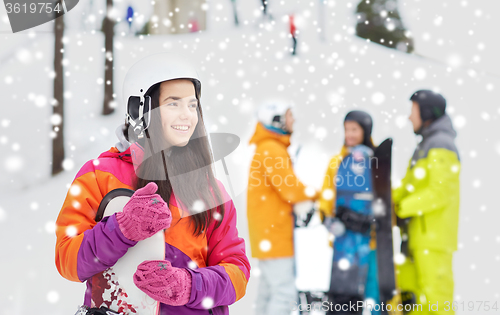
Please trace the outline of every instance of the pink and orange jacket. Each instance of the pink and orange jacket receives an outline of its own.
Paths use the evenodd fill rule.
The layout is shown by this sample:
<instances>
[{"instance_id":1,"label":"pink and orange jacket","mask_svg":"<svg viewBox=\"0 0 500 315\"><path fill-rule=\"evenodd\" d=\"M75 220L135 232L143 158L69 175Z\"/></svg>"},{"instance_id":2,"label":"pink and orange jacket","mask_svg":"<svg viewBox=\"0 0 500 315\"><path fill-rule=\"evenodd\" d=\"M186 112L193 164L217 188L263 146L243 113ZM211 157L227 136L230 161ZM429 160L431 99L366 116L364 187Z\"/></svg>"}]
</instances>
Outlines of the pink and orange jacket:
<instances>
[{"instance_id":1,"label":"pink and orange jacket","mask_svg":"<svg viewBox=\"0 0 500 315\"><path fill-rule=\"evenodd\" d=\"M72 281L86 282L87 288L83 304L90 306L93 300L98 306L102 300L102 293L107 282L102 275L103 271L114 265L136 242L127 239L120 230L115 215L107 217L99 222L95 221L96 212L101 201L106 194L116 188L134 189L136 178L131 156L137 148L132 146L122 153L115 147L101 154L98 159L87 162L78 173L67 195L57 220L55 262L60 275ZM180 218L180 212L174 196L169 200L169 207L172 213L172 225L165 232L165 259L169 260L174 267L185 268L191 273L192 279L191 298L185 306L172 306L161 303L161 314L229 314L228 306L244 296L250 272L250 265L245 252L244 240L238 236L236 225L236 211L233 203L222 184L218 183L225 202L225 214L220 226L215 229L216 220L208 226L206 233L199 236L193 236L189 217ZM202 302L207 296L213 300L213 307L209 310L202 307ZM193 268L193 261L198 268Z\"/></svg>"}]
</instances>

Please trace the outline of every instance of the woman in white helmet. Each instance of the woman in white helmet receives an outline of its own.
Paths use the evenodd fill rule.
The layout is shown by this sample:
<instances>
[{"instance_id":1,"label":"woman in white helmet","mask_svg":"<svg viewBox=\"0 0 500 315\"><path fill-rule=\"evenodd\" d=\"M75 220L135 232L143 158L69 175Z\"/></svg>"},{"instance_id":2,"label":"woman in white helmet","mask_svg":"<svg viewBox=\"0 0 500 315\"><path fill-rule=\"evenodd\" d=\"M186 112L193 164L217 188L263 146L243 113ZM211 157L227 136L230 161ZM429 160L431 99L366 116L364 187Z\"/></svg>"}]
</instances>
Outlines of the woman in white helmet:
<instances>
[{"instance_id":1,"label":"woman in white helmet","mask_svg":"<svg viewBox=\"0 0 500 315\"><path fill-rule=\"evenodd\" d=\"M259 259L259 268L261 272L256 307L256 314L263 315L289 315L292 308L298 297L295 286L293 233L294 225L293 204L314 200L319 196L314 189L309 189L295 176L290 157L287 151L293 129L294 118L289 103L279 100L270 100L263 104L258 110L258 121L255 132L249 143L256 145L255 154L252 160L249 177L247 201L247 213L252 257Z\"/></svg>"},{"instance_id":2,"label":"woman in white helmet","mask_svg":"<svg viewBox=\"0 0 500 315\"><path fill-rule=\"evenodd\" d=\"M194 69L184 61L173 55L163 53L147 57L134 64L126 75L123 92L127 107L126 125L118 130L120 143L83 166L73 182L57 220L56 266L63 277L73 281L86 282L85 305L92 308L106 307L123 314L133 313L133 307L122 300L122 295L105 276L106 270L114 265L131 247L164 229L165 255L164 260L145 261L138 266L133 278L135 285L153 299L160 302L160 314L228 314L228 306L242 297L245 293L250 267L245 251L245 246L236 229L236 211L233 203L223 186L214 176L211 165L213 160L203 121L203 115L200 101L201 83ZM106 193L118 188L128 188L136 191L121 212L96 221L97 210Z\"/></svg>"}]
</instances>

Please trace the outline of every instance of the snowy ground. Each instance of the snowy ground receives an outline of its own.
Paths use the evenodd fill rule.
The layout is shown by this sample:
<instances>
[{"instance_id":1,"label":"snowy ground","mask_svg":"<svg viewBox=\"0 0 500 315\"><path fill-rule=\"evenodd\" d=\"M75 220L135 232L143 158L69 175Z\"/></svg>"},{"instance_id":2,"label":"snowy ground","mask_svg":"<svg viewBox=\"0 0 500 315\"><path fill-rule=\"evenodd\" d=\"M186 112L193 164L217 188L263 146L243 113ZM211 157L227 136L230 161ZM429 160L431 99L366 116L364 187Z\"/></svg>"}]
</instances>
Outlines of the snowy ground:
<instances>
[{"instance_id":1,"label":"snowy ground","mask_svg":"<svg viewBox=\"0 0 500 315\"><path fill-rule=\"evenodd\" d=\"M174 36L158 36L141 39L117 35L115 42L115 87L118 100L118 112L108 117L100 116L103 88L103 38L100 32L81 31L82 16L89 15L82 3L66 16L66 102L65 129L67 160L67 171L53 179L49 177L53 40L50 24L19 34L9 34L8 24L2 24L2 47L0 51L0 93L4 98L0 121L0 234L4 240L1 246L0 314L71 314L82 301L84 285L67 281L58 274L54 264L54 223L69 184L82 164L115 144L114 129L123 121L121 83L128 67L142 56L161 51L177 52L189 57L200 70L203 84L202 102L208 130L233 133L241 138L241 146L226 159L236 195L240 234L247 240L245 187L251 150L247 144L255 126L254 110L262 100L270 96L284 97L294 101L296 121L292 152L301 144L302 148L296 166L298 174L306 183L319 187L328 159L339 150L343 139L342 120L346 112L355 108L367 110L375 120L373 139L378 143L389 136L395 140L393 177L395 181L402 177L416 142L407 119L410 106L408 98L416 89L431 88L441 91L448 99L448 110L459 133L457 143L462 161L459 248L454 261L456 299L462 301L494 301L500 299L500 234L497 227L499 216L494 198L499 170L500 141L498 137L500 72L498 43L490 30L499 28L492 15L500 9L499 4L483 1L450 3L435 8L430 0L402 1L400 9L415 37L417 51L433 60L403 54L353 37L355 1L329 1L323 11L327 18L326 41L321 41L313 25L319 11L318 2L293 1L287 5L272 4L276 24L259 27L254 14L258 7L258 0L240 3L241 20L249 22L238 29L233 28L229 1L210 1L209 32ZM299 40L299 56L292 59L287 50L290 46L286 22L281 16L292 11L298 14ZM233 314L251 314L259 276L252 275L245 298L231 306ZM324 241L308 242L320 263ZM220 179L224 181L221 164L217 166ZM253 273L257 266L252 259Z\"/></svg>"}]
</instances>

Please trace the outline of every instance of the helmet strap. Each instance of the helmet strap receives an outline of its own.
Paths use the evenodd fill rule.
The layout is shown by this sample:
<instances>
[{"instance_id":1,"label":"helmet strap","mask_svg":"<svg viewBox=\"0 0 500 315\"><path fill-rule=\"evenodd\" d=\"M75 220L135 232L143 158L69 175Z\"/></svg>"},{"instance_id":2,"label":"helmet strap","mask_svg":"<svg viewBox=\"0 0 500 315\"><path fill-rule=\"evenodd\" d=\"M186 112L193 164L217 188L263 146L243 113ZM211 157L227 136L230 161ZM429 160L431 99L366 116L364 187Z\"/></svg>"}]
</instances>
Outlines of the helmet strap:
<instances>
[{"instance_id":1,"label":"helmet strap","mask_svg":"<svg viewBox=\"0 0 500 315\"><path fill-rule=\"evenodd\" d=\"M142 94L140 97L138 116L135 120L128 112L126 115L127 120L133 128L134 132L140 140L144 137L144 132L149 126L151 118L151 97L148 95L144 97ZM143 113L147 112L147 118L146 120ZM146 105L148 108L146 109Z\"/></svg>"}]
</instances>

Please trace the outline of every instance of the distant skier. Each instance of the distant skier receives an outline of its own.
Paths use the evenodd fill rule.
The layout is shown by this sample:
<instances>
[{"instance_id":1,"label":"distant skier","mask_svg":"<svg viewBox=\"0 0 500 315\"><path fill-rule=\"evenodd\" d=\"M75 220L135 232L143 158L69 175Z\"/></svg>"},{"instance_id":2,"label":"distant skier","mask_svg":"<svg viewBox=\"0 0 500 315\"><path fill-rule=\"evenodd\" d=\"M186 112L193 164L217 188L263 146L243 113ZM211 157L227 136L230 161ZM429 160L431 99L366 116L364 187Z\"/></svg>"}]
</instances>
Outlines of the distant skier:
<instances>
[{"instance_id":1,"label":"distant skier","mask_svg":"<svg viewBox=\"0 0 500 315\"><path fill-rule=\"evenodd\" d=\"M231 0L233 11L234 20L235 26L238 26L239 24L238 14L237 9L236 0Z\"/></svg>"},{"instance_id":2,"label":"distant skier","mask_svg":"<svg viewBox=\"0 0 500 315\"><path fill-rule=\"evenodd\" d=\"M331 218L339 215L336 206L336 181L338 169L342 167L344 158L348 156L354 147L363 145L374 151L375 146L371 137L373 124L371 116L366 112L358 110L348 112L344 120L345 141L340 153L336 155L330 160L324 179L321 196L319 200L319 208L320 216L323 222L327 222L327 218ZM363 296L357 294L350 296L333 294L329 294L329 300L334 303L344 305L354 304L367 298L371 298L378 303L378 293L375 238L372 232L370 243L370 247L368 273L366 283L360 284L366 288ZM340 279L331 279L332 286L339 286L346 285ZM361 314L361 310L358 312L345 312L341 314ZM330 311L326 314L339 314L339 312ZM360 225L365 223L351 221Z\"/></svg>"},{"instance_id":3,"label":"distant skier","mask_svg":"<svg viewBox=\"0 0 500 315\"><path fill-rule=\"evenodd\" d=\"M267 10L268 8L268 0L261 0L262 5L262 9L264 17L266 17L268 14Z\"/></svg>"},{"instance_id":4,"label":"distant skier","mask_svg":"<svg viewBox=\"0 0 500 315\"><path fill-rule=\"evenodd\" d=\"M459 189L460 159L454 141L456 134L450 118L446 113L446 100L442 95L429 90L421 90L414 93L410 99L413 103L410 118L415 134L421 135L423 139L417 147L409 164L407 172L400 186L392 192L397 216L408 221L407 229L403 226L404 233L403 240L408 240L405 264L398 266L401 291L410 291L414 293L418 303L422 305L422 310L415 314L454 314L452 308L445 312L445 301L453 301L453 291L454 285L452 269L453 252L457 249L457 242L459 203L460 194ZM437 312L429 311L427 303L440 304Z\"/></svg>"},{"instance_id":5,"label":"distant skier","mask_svg":"<svg viewBox=\"0 0 500 315\"><path fill-rule=\"evenodd\" d=\"M290 157L287 151L293 131L294 118L288 103L281 101L268 101L259 108L258 115L258 124L249 144L256 144L255 154L252 160L248 183L247 212L252 256L259 260L260 275L255 314L264 315L290 315L291 306L298 298L295 286L294 265L294 246L293 242L294 220L293 205L302 202L317 199L317 192L313 191L309 195L304 184L295 176Z\"/></svg>"},{"instance_id":6,"label":"distant skier","mask_svg":"<svg viewBox=\"0 0 500 315\"><path fill-rule=\"evenodd\" d=\"M129 29L129 33L133 32L132 31L132 26L134 14L134 10L133 10L132 6L129 5L127 9L126 20L128 24Z\"/></svg>"},{"instance_id":7,"label":"distant skier","mask_svg":"<svg viewBox=\"0 0 500 315\"><path fill-rule=\"evenodd\" d=\"M196 18L192 18L190 21L190 32L192 33L197 32L201 29L199 29L199 24Z\"/></svg>"},{"instance_id":8,"label":"distant skier","mask_svg":"<svg viewBox=\"0 0 500 315\"><path fill-rule=\"evenodd\" d=\"M297 40L296 36L296 32L297 32L295 23L294 18L294 14L290 14L289 17L290 36L291 36L293 42L292 47L292 55L296 55Z\"/></svg>"}]
</instances>

